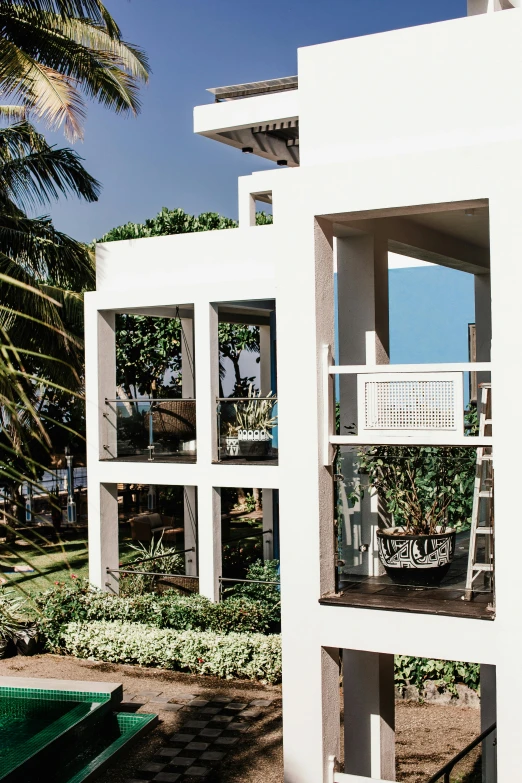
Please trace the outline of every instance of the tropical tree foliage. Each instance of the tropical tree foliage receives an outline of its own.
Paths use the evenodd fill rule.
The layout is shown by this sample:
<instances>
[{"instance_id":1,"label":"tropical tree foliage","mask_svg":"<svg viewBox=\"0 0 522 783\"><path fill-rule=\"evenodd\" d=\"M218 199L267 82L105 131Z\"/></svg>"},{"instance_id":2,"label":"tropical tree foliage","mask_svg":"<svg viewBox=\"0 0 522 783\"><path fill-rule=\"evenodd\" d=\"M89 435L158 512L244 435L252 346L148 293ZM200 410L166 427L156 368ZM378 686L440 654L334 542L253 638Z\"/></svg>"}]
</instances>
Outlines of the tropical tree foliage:
<instances>
[{"instance_id":1,"label":"tropical tree foliage","mask_svg":"<svg viewBox=\"0 0 522 783\"><path fill-rule=\"evenodd\" d=\"M184 233L189 233L230 228L235 228L239 225L235 220L220 215L214 212L208 212L197 215L191 215L178 208L173 210L163 207L155 218L148 219L143 223L136 223L130 222L112 229L96 241L104 242L162 236ZM256 215L256 224L261 225L273 223L272 215L259 211Z\"/></svg>"},{"instance_id":2,"label":"tropical tree foliage","mask_svg":"<svg viewBox=\"0 0 522 783\"><path fill-rule=\"evenodd\" d=\"M180 395L181 343L181 324L178 318L160 318L123 314L119 314L116 321L117 336L116 343L117 384L127 397L145 396L150 397L175 397Z\"/></svg>"},{"instance_id":3,"label":"tropical tree foliage","mask_svg":"<svg viewBox=\"0 0 522 783\"><path fill-rule=\"evenodd\" d=\"M46 206L60 194L77 196L89 202L96 201L100 185L84 169L76 152L66 149L54 149L27 121L0 129L0 481L7 493L12 505L8 515L13 523L24 509L19 494L21 483L38 481L57 447L74 437L74 427L81 415L80 401L83 381L83 312L81 290L94 285L93 254L87 246L56 230L48 217L30 217L27 209Z\"/></svg>"},{"instance_id":4,"label":"tropical tree foliage","mask_svg":"<svg viewBox=\"0 0 522 783\"><path fill-rule=\"evenodd\" d=\"M197 216L188 214L179 208L173 210L163 207L155 218L148 219L143 223L134 223L130 222L112 229L99 239L98 242L104 242L188 233L237 227L237 222L213 212L203 213Z\"/></svg>"},{"instance_id":5,"label":"tropical tree foliage","mask_svg":"<svg viewBox=\"0 0 522 783\"><path fill-rule=\"evenodd\" d=\"M219 323L218 330L220 356L231 361L234 374L234 386L230 397L244 397L249 396L249 390L254 388L255 377L246 377L241 375L240 359L243 352L259 354L260 349L259 340L259 327L230 323ZM225 367L220 363L220 385L226 373ZM219 396L224 397L223 392L221 388Z\"/></svg>"},{"instance_id":6,"label":"tropical tree foliage","mask_svg":"<svg viewBox=\"0 0 522 783\"><path fill-rule=\"evenodd\" d=\"M138 95L139 84L148 80L149 69L146 56L139 48L123 41L120 29L100 0L0 0L0 92L4 98L17 104L2 107L1 114L11 120L24 118L27 110L53 128L64 126L66 137L72 141L82 137L86 109L85 98L92 99L117 112L138 112L140 107Z\"/></svg>"}]
</instances>

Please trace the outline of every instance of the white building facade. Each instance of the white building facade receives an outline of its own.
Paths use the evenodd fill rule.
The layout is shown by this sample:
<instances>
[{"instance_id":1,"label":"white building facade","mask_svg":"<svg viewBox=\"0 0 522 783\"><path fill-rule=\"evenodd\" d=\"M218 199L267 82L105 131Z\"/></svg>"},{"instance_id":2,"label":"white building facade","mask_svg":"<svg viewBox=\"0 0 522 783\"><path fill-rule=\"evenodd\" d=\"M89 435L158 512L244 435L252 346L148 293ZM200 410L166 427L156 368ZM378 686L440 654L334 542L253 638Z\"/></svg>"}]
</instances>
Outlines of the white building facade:
<instances>
[{"instance_id":1,"label":"white building facade","mask_svg":"<svg viewBox=\"0 0 522 783\"><path fill-rule=\"evenodd\" d=\"M281 163L281 168L239 178L239 228L220 231L109 243L97 247L97 291L86 295L86 335L90 577L93 584L116 593L118 588L117 484L183 485L190 505L197 508L197 568L200 593L219 601L221 569L221 487L262 487L267 500L277 491L281 566L285 781L296 783L326 781L343 757L344 775L334 772L336 781L394 781L395 775L393 654L480 663L482 683L482 728L497 722L499 743L493 733L484 744L484 780L510 783L520 776L522 753L517 706L521 701L522 622L519 615L516 507L513 503L516 438L520 428L513 394L521 380L522 333L518 326L522 272L517 256L522 240L522 103L520 99L522 11L513 0L469 0L467 18L299 49L297 78L218 89L215 103L195 108L195 132ZM377 500L368 498L353 513L343 501L334 453L365 444L468 445L464 430L366 433L362 431L356 376L386 376L389 361L388 262L389 251L458 269L474 276L477 344L475 364L389 368L406 375L479 372L479 380L492 381L494 435L476 439L475 445L493 447L495 476L494 590L468 603L456 588L422 604L406 590L379 600L376 582L366 591L343 590L340 584L382 578L375 535L380 523ZM118 458L115 421L106 400L116 400L115 315L124 312L183 318L194 373L183 373L183 398L196 401L197 457L132 461ZM261 332L261 393L277 392L277 458L267 461L221 460L217 416L219 396L218 321L223 319L259 325ZM272 202L273 225L255 225L256 202ZM339 428L334 427L335 376L339 376ZM340 724L340 669L343 673L344 735ZM336 562L341 539L344 564ZM265 528L274 523L267 510ZM357 435L349 427L359 420Z\"/></svg>"}]
</instances>

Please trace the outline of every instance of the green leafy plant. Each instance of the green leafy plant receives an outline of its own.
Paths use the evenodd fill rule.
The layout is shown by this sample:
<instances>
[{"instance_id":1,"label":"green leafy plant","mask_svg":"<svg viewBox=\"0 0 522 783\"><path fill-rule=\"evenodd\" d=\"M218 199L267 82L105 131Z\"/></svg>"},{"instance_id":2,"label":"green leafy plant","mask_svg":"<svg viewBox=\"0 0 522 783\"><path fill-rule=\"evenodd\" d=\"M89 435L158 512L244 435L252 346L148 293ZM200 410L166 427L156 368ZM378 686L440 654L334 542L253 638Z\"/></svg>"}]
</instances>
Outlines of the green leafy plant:
<instances>
[{"instance_id":1,"label":"green leafy plant","mask_svg":"<svg viewBox=\"0 0 522 783\"><path fill-rule=\"evenodd\" d=\"M237 583L224 591L224 595L229 596L243 597L256 602L265 609L274 630L280 629L281 611L281 596L279 584L280 580L278 560L263 561L259 559L248 568L245 578L255 583Z\"/></svg>"},{"instance_id":2,"label":"green leafy plant","mask_svg":"<svg viewBox=\"0 0 522 783\"><path fill-rule=\"evenodd\" d=\"M239 632L268 633L274 630L270 607L246 596L234 595L217 604L198 594L187 596L181 595L174 590L168 590L160 594L152 593L136 594L128 596L114 596L93 588L84 580L71 580L60 584L38 597L37 602L40 614L38 619L39 629L46 642L47 649L53 651L60 650L60 637L63 627L71 622L114 621L139 623L160 628L170 628L178 630L209 630L219 633Z\"/></svg>"},{"instance_id":3,"label":"green leafy plant","mask_svg":"<svg viewBox=\"0 0 522 783\"><path fill-rule=\"evenodd\" d=\"M0 589L0 640L5 642L13 638L22 627L24 622L24 612L25 602L21 597L8 595L4 589Z\"/></svg>"},{"instance_id":4,"label":"green leafy plant","mask_svg":"<svg viewBox=\"0 0 522 783\"><path fill-rule=\"evenodd\" d=\"M441 689L456 693L456 684L462 683L475 691L480 689L480 664L435 659L419 658L401 655L395 655L395 684L399 686L412 685L422 690L424 683L429 680L437 683Z\"/></svg>"},{"instance_id":5,"label":"green leafy plant","mask_svg":"<svg viewBox=\"0 0 522 783\"><path fill-rule=\"evenodd\" d=\"M238 224L235 220L220 215L214 212L201 213L197 216L188 214L179 208L173 210L163 207L156 217L148 219L143 223L134 223L130 222L112 229L100 238L97 242L105 242L187 233L233 228L237 228ZM262 225L274 222L271 215L259 211L256 215L256 224Z\"/></svg>"},{"instance_id":6,"label":"green leafy plant","mask_svg":"<svg viewBox=\"0 0 522 783\"><path fill-rule=\"evenodd\" d=\"M253 495L249 493L246 496L245 500L245 504L244 504L246 512L249 513L255 511L256 507L256 501Z\"/></svg>"},{"instance_id":7,"label":"green leafy plant","mask_svg":"<svg viewBox=\"0 0 522 783\"><path fill-rule=\"evenodd\" d=\"M463 503L472 486L474 479L475 455L472 449L445 447L371 446L359 452L359 470L368 475L370 485L383 499L389 512L393 515L394 525L403 527L406 533L426 535L435 533L438 528L444 528L449 524L461 529L467 521L468 510Z\"/></svg>"},{"instance_id":8,"label":"green leafy plant","mask_svg":"<svg viewBox=\"0 0 522 783\"><path fill-rule=\"evenodd\" d=\"M272 438L271 430L277 423L277 417L272 416L274 406L276 399L271 391L265 398L260 399L259 392L255 392L251 384L248 389L248 402L235 403L234 407L236 414L236 422L238 429L264 431Z\"/></svg>"},{"instance_id":9,"label":"green leafy plant","mask_svg":"<svg viewBox=\"0 0 522 783\"><path fill-rule=\"evenodd\" d=\"M263 545L260 537L254 537L250 538L245 538L240 541L231 541L224 544L222 552L223 566L223 574L231 578L241 578L245 577L251 565L259 560L263 554Z\"/></svg>"},{"instance_id":10,"label":"green leafy plant","mask_svg":"<svg viewBox=\"0 0 522 783\"><path fill-rule=\"evenodd\" d=\"M182 555L177 553L175 548L164 546L162 537L157 539L153 538L147 547L141 541L129 547L137 553L126 565L131 570L151 572L147 575L127 573L120 578L120 592L124 595L133 595L156 590L159 578L152 574L182 574L184 570L184 560Z\"/></svg>"},{"instance_id":11,"label":"green leafy plant","mask_svg":"<svg viewBox=\"0 0 522 783\"><path fill-rule=\"evenodd\" d=\"M233 633L222 635L211 632L183 631L153 628L143 625L130 623L93 621L88 623L69 623L63 630L61 642L65 652L80 658L92 658L109 662L128 663L186 671L196 674L216 676L229 679L235 677L274 683L280 681L282 668L281 657L281 640L279 635L266 636L261 634Z\"/></svg>"},{"instance_id":12,"label":"green leafy plant","mask_svg":"<svg viewBox=\"0 0 522 783\"><path fill-rule=\"evenodd\" d=\"M393 519L395 526L403 527L407 533L424 534L434 533L436 528L448 526L458 531L468 529L471 522L476 461L476 450L472 447L388 446L363 447L358 453L358 474L368 474L370 486L379 493ZM469 435L476 435L478 431L478 420L476 406L470 405L465 413L465 425ZM360 499L364 493L364 489L358 481L347 486L347 498L353 503ZM338 471L341 472L342 456L338 456Z\"/></svg>"}]
</instances>

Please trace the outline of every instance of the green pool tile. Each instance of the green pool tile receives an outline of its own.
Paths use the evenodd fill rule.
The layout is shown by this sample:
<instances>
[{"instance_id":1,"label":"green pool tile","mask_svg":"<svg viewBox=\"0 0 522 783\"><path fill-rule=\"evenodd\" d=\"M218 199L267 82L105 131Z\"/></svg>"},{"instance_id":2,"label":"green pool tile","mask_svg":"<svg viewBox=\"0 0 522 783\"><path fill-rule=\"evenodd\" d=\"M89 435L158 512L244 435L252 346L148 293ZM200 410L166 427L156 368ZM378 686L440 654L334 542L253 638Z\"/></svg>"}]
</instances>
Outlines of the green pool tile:
<instances>
[{"instance_id":1,"label":"green pool tile","mask_svg":"<svg viewBox=\"0 0 522 783\"><path fill-rule=\"evenodd\" d=\"M55 752L60 761L55 770L55 783L79 783L92 777L128 742L152 725L158 716L149 714L116 713L111 712L111 692L106 692L0 686L0 697L0 780L19 782L39 780L38 765L43 762L44 767ZM79 730L82 737L80 752L72 751Z\"/></svg>"}]
</instances>

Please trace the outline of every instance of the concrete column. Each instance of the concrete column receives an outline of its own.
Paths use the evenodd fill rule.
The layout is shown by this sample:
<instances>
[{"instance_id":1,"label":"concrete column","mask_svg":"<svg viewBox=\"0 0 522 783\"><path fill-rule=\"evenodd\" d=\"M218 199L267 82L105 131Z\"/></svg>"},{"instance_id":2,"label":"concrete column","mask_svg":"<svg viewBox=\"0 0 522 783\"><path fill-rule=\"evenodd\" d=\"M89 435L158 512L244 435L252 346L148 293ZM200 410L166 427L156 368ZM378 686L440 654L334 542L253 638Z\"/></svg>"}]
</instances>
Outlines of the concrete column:
<instances>
[{"instance_id":1,"label":"concrete column","mask_svg":"<svg viewBox=\"0 0 522 783\"><path fill-rule=\"evenodd\" d=\"M196 499L196 487L192 486L184 486L184 548L187 549L191 547L196 547L195 552L185 552L185 574L188 576L197 576L198 571L197 562L198 557L197 546L197 522Z\"/></svg>"},{"instance_id":2,"label":"concrete column","mask_svg":"<svg viewBox=\"0 0 522 783\"><path fill-rule=\"evenodd\" d=\"M387 238L378 236L364 235L351 238L338 238L337 244L338 328L339 364L385 364L389 362L388 248ZM375 533L378 526L379 512L377 498L371 498L366 492L362 501L352 508L345 498L342 505L343 547L342 558L351 572L373 576L381 573L382 568L377 554ZM340 434L348 434L357 421L357 376L340 376ZM346 450L343 455L342 470L348 486L356 484L360 480L356 473L356 459L354 451Z\"/></svg>"},{"instance_id":3,"label":"concrete column","mask_svg":"<svg viewBox=\"0 0 522 783\"><path fill-rule=\"evenodd\" d=\"M214 602L219 601L219 579L222 569L221 513L221 506L220 489L206 486L198 487L199 565L199 592Z\"/></svg>"},{"instance_id":4,"label":"concrete column","mask_svg":"<svg viewBox=\"0 0 522 783\"><path fill-rule=\"evenodd\" d=\"M263 517L263 524L262 528L263 532L271 530L271 533L266 532L263 536L263 557L265 562L268 560L272 560L274 556L274 527L273 490L263 488L262 491Z\"/></svg>"},{"instance_id":5,"label":"concrete column","mask_svg":"<svg viewBox=\"0 0 522 783\"><path fill-rule=\"evenodd\" d=\"M395 734L394 655L362 651L343 650L344 732L344 743L345 773L374 779L395 780Z\"/></svg>"},{"instance_id":6,"label":"concrete column","mask_svg":"<svg viewBox=\"0 0 522 783\"><path fill-rule=\"evenodd\" d=\"M279 487L281 583L283 643L283 745L286 783L321 783L325 780L329 755L339 756L339 737L340 731L338 651L321 647L322 625L318 611L310 609L317 606L318 597L334 590L335 580L334 562L335 546L333 519L333 483L331 466L324 466L316 439L309 436L310 428L323 435L323 346L334 345L333 301L333 243L329 223L318 218L312 227L304 221L298 205L292 204L297 220L287 226L288 246L281 247L281 259L298 251L301 265L299 276L285 264L281 265L281 284L278 288L278 338L277 349L281 463L285 478ZM303 350L299 360L311 368L315 365L317 382L309 382L306 395L295 395L295 322L292 317L296 301L307 315L300 323ZM297 558L294 525L296 480L306 488L307 498L299 518L300 541Z\"/></svg>"},{"instance_id":7,"label":"concrete column","mask_svg":"<svg viewBox=\"0 0 522 783\"><path fill-rule=\"evenodd\" d=\"M194 322L192 318L181 318L181 327L183 333L181 339L181 357L182 379L182 398L194 398L195 394L195 387L194 342Z\"/></svg>"},{"instance_id":8,"label":"concrete column","mask_svg":"<svg viewBox=\"0 0 522 783\"><path fill-rule=\"evenodd\" d=\"M216 400L219 395L219 352L218 329L218 306L204 302L195 306L195 327L194 331L195 343L194 358L195 356L196 382L195 386L197 402L196 416L198 441L197 445L198 453L198 461L207 464L218 459L217 424L217 404Z\"/></svg>"},{"instance_id":9,"label":"concrete column","mask_svg":"<svg viewBox=\"0 0 522 783\"><path fill-rule=\"evenodd\" d=\"M285 783L322 783L327 779L326 774L328 759L332 755L340 759L340 699L339 676L339 649L321 648L308 637L304 643L298 644L295 638L291 639L283 634L283 718L284 732L283 743Z\"/></svg>"},{"instance_id":10,"label":"concrete column","mask_svg":"<svg viewBox=\"0 0 522 783\"><path fill-rule=\"evenodd\" d=\"M496 700L497 702L496 685L496 667L492 665L487 665L481 664L480 671L481 713L481 733L489 728L497 719ZM497 779L496 747L496 732L491 733L482 744L482 779L483 783L496 783Z\"/></svg>"},{"instance_id":11,"label":"concrete column","mask_svg":"<svg viewBox=\"0 0 522 783\"><path fill-rule=\"evenodd\" d=\"M495 12L503 9L501 4L501 0L467 0L467 15L470 16L475 15Z\"/></svg>"},{"instance_id":12,"label":"concrete column","mask_svg":"<svg viewBox=\"0 0 522 783\"><path fill-rule=\"evenodd\" d=\"M489 274L474 275L475 303L476 347L476 360L479 362L487 362L491 361L491 348L492 332L491 309L491 279ZM477 384L489 381L491 377L489 373L477 373ZM478 394L478 400L480 400L480 391Z\"/></svg>"},{"instance_id":13,"label":"concrete column","mask_svg":"<svg viewBox=\"0 0 522 783\"><path fill-rule=\"evenodd\" d=\"M99 429L100 459L115 458L117 454L116 406L115 402L106 404L105 399L116 399L116 363L115 318L114 312L100 311L97 315L98 386L98 397L100 414L99 421Z\"/></svg>"},{"instance_id":14,"label":"concrete column","mask_svg":"<svg viewBox=\"0 0 522 783\"><path fill-rule=\"evenodd\" d=\"M118 497L116 484L99 484L99 493L94 486L89 490L89 582L100 589L117 594L119 590L119 583L118 574L106 574L107 567L117 569L119 561L118 516Z\"/></svg>"},{"instance_id":15,"label":"concrete column","mask_svg":"<svg viewBox=\"0 0 522 783\"><path fill-rule=\"evenodd\" d=\"M260 345L260 388L261 396L266 396L273 391L271 381L271 337L269 325L259 325Z\"/></svg>"},{"instance_id":16,"label":"concrete column","mask_svg":"<svg viewBox=\"0 0 522 783\"><path fill-rule=\"evenodd\" d=\"M115 458L117 454L116 407L114 403L106 404L105 399L114 399L116 395L116 371L115 316L114 312L86 310L86 394L90 417L88 421L87 440L88 465L92 465L92 486L88 494L89 566L89 581L100 589L118 593L118 577L106 574L106 567L118 568L118 513L116 484L97 484L95 473L98 459Z\"/></svg>"}]
</instances>

